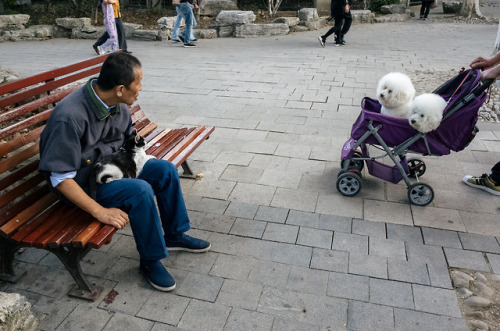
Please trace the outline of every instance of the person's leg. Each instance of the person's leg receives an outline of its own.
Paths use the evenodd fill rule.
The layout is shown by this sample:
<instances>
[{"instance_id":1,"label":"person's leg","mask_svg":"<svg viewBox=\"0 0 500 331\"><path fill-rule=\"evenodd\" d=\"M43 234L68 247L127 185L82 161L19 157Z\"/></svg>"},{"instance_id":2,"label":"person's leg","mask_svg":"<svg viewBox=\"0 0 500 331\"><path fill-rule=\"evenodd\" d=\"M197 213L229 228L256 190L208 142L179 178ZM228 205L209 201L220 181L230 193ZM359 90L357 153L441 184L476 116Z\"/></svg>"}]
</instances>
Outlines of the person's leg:
<instances>
[{"instance_id":1,"label":"person's leg","mask_svg":"<svg viewBox=\"0 0 500 331\"><path fill-rule=\"evenodd\" d=\"M143 180L126 178L101 185L97 188L96 197L96 201L104 207L109 208L118 208L123 210L128 213L131 227L140 257L145 260L159 260L168 256L163 236L163 231L154 198L154 191L150 184Z\"/></svg>"},{"instance_id":2,"label":"person's leg","mask_svg":"<svg viewBox=\"0 0 500 331\"><path fill-rule=\"evenodd\" d=\"M192 18L192 22L191 33L190 40L194 40L193 41L196 39L194 35L194 27L198 26L197 25L196 19L194 14L194 10L193 13Z\"/></svg>"},{"instance_id":3,"label":"person's leg","mask_svg":"<svg viewBox=\"0 0 500 331\"><path fill-rule=\"evenodd\" d=\"M125 29L121 18L115 18L115 22L118 36L118 44L120 49L122 49L122 51L127 52L128 50L127 46Z\"/></svg>"},{"instance_id":4,"label":"person's leg","mask_svg":"<svg viewBox=\"0 0 500 331\"><path fill-rule=\"evenodd\" d=\"M179 6L176 6L176 10L177 14L176 22L173 29L172 38L171 36L172 41L179 41L178 35L180 27L182 20L182 15L181 15L179 10Z\"/></svg>"},{"instance_id":5,"label":"person's leg","mask_svg":"<svg viewBox=\"0 0 500 331\"><path fill-rule=\"evenodd\" d=\"M420 10L420 19L423 19L425 10L425 5L426 1L424 0L421 1L422 3Z\"/></svg>"},{"instance_id":6,"label":"person's leg","mask_svg":"<svg viewBox=\"0 0 500 331\"><path fill-rule=\"evenodd\" d=\"M335 45L340 45L340 36L342 28L344 21L343 15L339 15L341 16L336 16L335 19L334 32L336 37L335 38Z\"/></svg>"},{"instance_id":7,"label":"person's leg","mask_svg":"<svg viewBox=\"0 0 500 331\"><path fill-rule=\"evenodd\" d=\"M352 23L352 16L350 10L349 12L344 14L344 22L340 35L340 40L342 44L345 44L344 37L346 35L349 30Z\"/></svg>"},{"instance_id":8,"label":"person's leg","mask_svg":"<svg viewBox=\"0 0 500 331\"><path fill-rule=\"evenodd\" d=\"M166 235L178 235L190 230L189 220L182 192L177 168L170 162L164 160L150 159L145 165L138 178L148 182L151 186L157 199L160 216L163 229Z\"/></svg>"},{"instance_id":9,"label":"person's leg","mask_svg":"<svg viewBox=\"0 0 500 331\"><path fill-rule=\"evenodd\" d=\"M186 3L182 3L179 5L179 9L184 19L186 27L182 34L184 38L184 44L190 44L191 39L192 27L192 9L190 5Z\"/></svg>"},{"instance_id":10,"label":"person's leg","mask_svg":"<svg viewBox=\"0 0 500 331\"><path fill-rule=\"evenodd\" d=\"M94 48L98 46L100 46L105 43L108 38L109 38L109 35L106 30L98 39L94 44Z\"/></svg>"},{"instance_id":11,"label":"person's leg","mask_svg":"<svg viewBox=\"0 0 500 331\"><path fill-rule=\"evenodd\" d=\"M425 8L424 19L426 19L427 18L430 11L430 7L432 3L431 1L427 1L425 4Z\"/></svg>"},{"instance_id":12,"label":"person's leg","mask_svg":"<svg viewBox=\"0 0 500 331\"><path fill-rule=\"evenodd\" d=\"M497 186L500 186L500 160L499 162L495 164L491 170L491 173L490 178L494 181Z\"/></svg>"}]
</instances>

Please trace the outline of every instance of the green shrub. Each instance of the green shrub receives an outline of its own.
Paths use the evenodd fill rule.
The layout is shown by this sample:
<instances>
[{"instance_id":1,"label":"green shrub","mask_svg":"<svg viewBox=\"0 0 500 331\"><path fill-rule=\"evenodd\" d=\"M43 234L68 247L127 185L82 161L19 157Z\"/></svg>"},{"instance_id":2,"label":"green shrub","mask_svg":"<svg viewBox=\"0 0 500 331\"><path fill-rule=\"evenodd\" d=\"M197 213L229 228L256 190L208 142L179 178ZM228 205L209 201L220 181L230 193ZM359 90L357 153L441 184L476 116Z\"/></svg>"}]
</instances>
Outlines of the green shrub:
<instances>
[{"instance_id":1,"label":"green shrub","mask_svg":"<svg viewBox=\"0 0 500 331\"><path fill-rule=\"evenodd\" d=\"M401 2L398 0L372 0L370 1L369 10L371 10L373 12L380 12L380 10L383 5L398 4Z\"/></svg>"}]
</instances>

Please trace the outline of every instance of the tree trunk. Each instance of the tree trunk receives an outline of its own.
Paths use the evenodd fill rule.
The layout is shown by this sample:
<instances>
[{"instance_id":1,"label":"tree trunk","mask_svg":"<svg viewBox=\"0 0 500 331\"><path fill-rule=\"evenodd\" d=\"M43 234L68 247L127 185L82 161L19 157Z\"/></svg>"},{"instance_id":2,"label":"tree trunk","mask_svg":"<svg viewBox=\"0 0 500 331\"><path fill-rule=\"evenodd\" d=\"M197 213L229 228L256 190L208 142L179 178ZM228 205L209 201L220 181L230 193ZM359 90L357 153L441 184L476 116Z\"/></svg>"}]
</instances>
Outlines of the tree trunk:
<instances>
[{"instance_id":1,"label":"tree trunk","mask_svg":"<svg viewBox=\"0 0 500 331\"><path fill-rule=\"evenodd\" d=\"M500 19L499 21L499 25L496 39L495 43L494 52L493 50L493 55L496 55L500 50Z\"/></svg>"}]
</instances>

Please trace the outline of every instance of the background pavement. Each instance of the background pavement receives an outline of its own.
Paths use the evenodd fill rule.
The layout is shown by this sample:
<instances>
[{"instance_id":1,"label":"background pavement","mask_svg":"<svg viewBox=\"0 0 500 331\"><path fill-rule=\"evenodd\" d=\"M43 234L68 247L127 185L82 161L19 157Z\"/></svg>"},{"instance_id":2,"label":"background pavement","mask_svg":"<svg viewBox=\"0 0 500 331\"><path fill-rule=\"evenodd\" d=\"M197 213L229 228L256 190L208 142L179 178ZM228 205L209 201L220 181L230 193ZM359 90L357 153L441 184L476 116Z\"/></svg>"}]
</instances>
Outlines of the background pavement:
<instances>
[{"instance_id":1,"label":"background pavement","mask_svg":"<svg viewBox=\"0 0 500 331\"><path fill-rule=\"evenodd\" d=\"M316 38L328 29L269 38L199 40L197 49L187 49L169 42L129 42L129 49L142 61L144 70L143 89L139 102L151 119L163 126L174 127L201 124L217 126L215 132L190 158L193 171L205 173L201 181L182 181L194 235L209 239L214 249L206 254L172 253L164 262L179 284L175 292L167 294L153 290L138 271L138 257L129 228L116 234L111 244L86 256L83 270L108 290L94 304L68 298L66 294L75 283L55 257L42 251L28 249L17 256L19 266L30 270L17 284L0 283L1 291L15 291L26 296L43 319L41 329L138 330L375 330L467 330L447 271L450 266L500 274L500 198L464 185L461 180L465 174L482 174L500 159L500 124L481 123L478 136L465 151L442 157L424 157L428 170L421 180L432 186L436 196L431 206L419 207L409 205L405 184L390 184L364 173L362 190L356 197L346 198L334 188L340 161L340 151L360 110L362 97L373 97L378 79L389 71L402 71L415 78L424 77L417 86L417 93L429 92L445 81L435 78L452 76L478 56L491 56L498 25L440 23L432 20L385 24L354 25L347 36L347 46L334 47L331 39L323 49ZM57 39L41 42L0 43L0 65L25 76L93 56L91 41Z\"/></svg>"}]
</instances>

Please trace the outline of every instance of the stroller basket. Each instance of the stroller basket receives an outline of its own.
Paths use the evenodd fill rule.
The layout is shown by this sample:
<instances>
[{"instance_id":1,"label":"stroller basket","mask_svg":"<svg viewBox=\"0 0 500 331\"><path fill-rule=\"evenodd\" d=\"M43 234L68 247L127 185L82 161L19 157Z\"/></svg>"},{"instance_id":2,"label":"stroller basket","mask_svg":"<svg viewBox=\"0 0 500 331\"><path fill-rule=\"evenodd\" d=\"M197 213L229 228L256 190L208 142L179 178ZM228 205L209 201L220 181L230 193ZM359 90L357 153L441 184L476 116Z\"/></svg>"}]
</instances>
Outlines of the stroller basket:
<instances>
[{"instance_id":1,"label":"stroller basket","mask_svg":"<svg viewBox=\"0 0 500 331\"><path fill-rule=\"evenodd\" d=\"M403 176L399 170L396 166L392 166L373 160L365 160L370 175L375 176L386 181L396 184L400 182L403 178ZM403 168L408 174L408 166L406 160L406 156L400 163Z\"/></svg>"}]
</instances>

